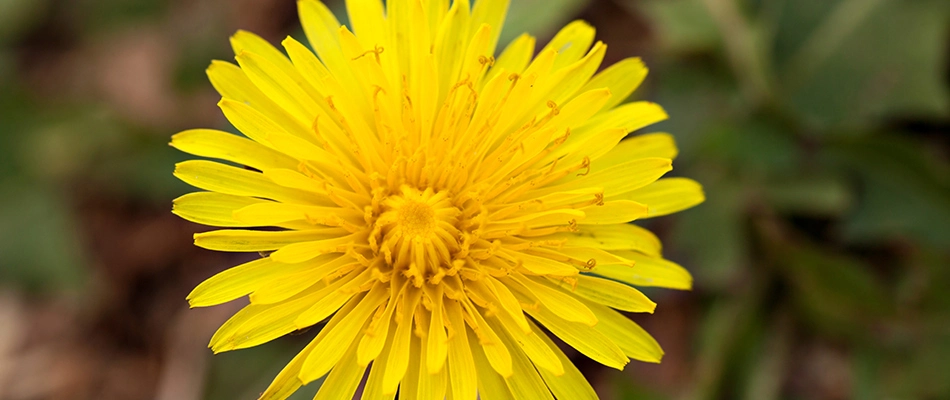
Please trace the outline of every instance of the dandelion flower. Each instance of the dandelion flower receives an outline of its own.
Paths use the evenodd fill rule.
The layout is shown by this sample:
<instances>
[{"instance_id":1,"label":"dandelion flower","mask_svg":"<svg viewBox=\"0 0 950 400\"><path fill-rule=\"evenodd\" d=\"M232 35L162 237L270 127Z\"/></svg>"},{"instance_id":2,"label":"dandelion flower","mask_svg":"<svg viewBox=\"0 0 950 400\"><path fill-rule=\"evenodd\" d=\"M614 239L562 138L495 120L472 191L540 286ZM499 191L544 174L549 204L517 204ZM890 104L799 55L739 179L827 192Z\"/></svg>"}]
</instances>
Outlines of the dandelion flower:
<instances>
[{"instance_id":1,"label":"dandelion flower","mask_svg":"<svg viewBox=\"0 0 950 400\"><path fill-rule=\"evenodd\" d=\"M496 47L508 0L395 0L347 0L351 29L341 25L326 6L315 0L298 2L303 29L314 52L290 36L282 42L283 52L254 34L240 31L231 38L237 64L214 60L207 71L225 116L243 136L203 128L175 134L170 145L190 154L225 161L191 160L176 165L175 176L202 191L176 198L173 212L188 220L224 229L195 234L195 244L210 250L259 253L263 256L209 278L187 297L193 307L212 306L248 295L249 302L214 334L210 346L216 353L255 346L307 327L324 324L314 339L282 370L260 399L284 399L306 383L323 378L317 399L350 399L366 376L361 398L443 399L592 399L598 395L547 332L601 364L621 370L630 359L658 362L663 354L655 339L619 312L653 312L655 305L633 285L688 289L692 278L683 268L662 258L660 242L652 233L629 222L679 211L704 201L700 185L685 178L664 178L677 151L669 134L651 133L625 139L628 133L667 118L661 107L649 102L623 103L648 72L639 59L626 59L597 74L607 46L593 42L595 29L580 21L567 25L535 56L535 38L523 34L498 53Z\"/></svg>"}]
</instances>

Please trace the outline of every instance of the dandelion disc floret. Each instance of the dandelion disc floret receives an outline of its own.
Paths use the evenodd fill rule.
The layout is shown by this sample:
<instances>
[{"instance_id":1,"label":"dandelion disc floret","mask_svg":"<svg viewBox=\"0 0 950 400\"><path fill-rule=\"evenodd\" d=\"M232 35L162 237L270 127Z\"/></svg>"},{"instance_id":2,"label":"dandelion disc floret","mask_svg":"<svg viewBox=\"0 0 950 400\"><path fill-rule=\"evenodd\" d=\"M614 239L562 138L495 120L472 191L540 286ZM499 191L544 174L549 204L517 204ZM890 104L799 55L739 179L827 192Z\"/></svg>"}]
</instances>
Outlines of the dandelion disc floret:
<instances>
[{"instance_id":1,"label":"dandelion disc floret","mask_svg":"<svg viewBox=\"0 0 950 400\"><path fill-rule=\"evenodd\" d=\"M216 305L246 296L250 301L212 336L210 347L216 352L252 347L317 324L322 326L314 339L279 373L260 399L285 399L304 384L323 378L317 399L350 399L363 381L362 399L593 399L598 395L546 332L601 364L621 370L631 359L658 363L663 353L656 341L620 312L653 312L656 305L633 286L690 289L690 273L664 258L657 237L630 221L665 215L694 206L705 199L698 183L685 178L664 178L678 150L666 133L627 134L667 118L661 107L649 102L622 103L647 76L640 59L627 59L599 71L607 46L594 40L594 29L581 21L570 23L536 54L534 38L524 34L498 52L495 48L508 1L390 0L347 0L351 29L341 25L325 5L315 0L298 2L302 25L313 51L289 36L280 50L254 34L240 31L231 38L237 64L214 60L206 72L221 97L220 109L242 136L207 128L176 133L171 146L195 155L225 161L191 160L176 165L176 177L202 190L175 199L173 212L190 221L223 228L195 235L195 244L208 249L256 254L253 260L226 270L201 283L187 298L193 307Z\"/></svg>"}]
</instances>

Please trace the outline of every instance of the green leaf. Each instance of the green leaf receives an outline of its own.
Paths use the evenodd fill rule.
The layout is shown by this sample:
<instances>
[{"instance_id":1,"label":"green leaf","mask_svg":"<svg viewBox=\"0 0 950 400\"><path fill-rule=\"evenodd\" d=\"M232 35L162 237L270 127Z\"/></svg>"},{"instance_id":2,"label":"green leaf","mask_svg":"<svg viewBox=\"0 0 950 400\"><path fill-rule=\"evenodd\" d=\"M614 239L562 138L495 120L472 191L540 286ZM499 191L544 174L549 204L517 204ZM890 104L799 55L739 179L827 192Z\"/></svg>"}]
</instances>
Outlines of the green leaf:
<instances>
[{"instance_id":1,"label":"green leaf","mask_svg":"<svg viewBox=\"0 0 950 400\"><path fill-rule=\"evenodd\" d=\"M707 9L700 0L652 0L646 1L624 0L621 4L633 9L639 10L648 16L659 39L660 46L665 53L671 54L690 53L715 49L720 43L720 37L716 26Z\"/></svg>"},{"instance_id":2,"label":"green leaf","mask_svg":"<svg viewBox=\"0 0 950 400\"><path fill-rule=\"evenodd\" d=\"M79 240L79 233L73 223L72 216L60 193L39 185L6 179L0 181L0 236L0 281L11 281L32 290L49 291L76 290L86 282L85 270L86 262Z\"/></svg>"},{"instance_id":3,"label":"green leaf","mask_svg":"<svg viewBox=\"0 0 950 400\"><path fill-rule=\"evenodd\" d=\"M947 46L950 3L938 0L901 1L897 0L804 0L785 3L785 16L780 22L776 39L775 62L779 69L785 100L792 109L808 121L819 126L865 126L880 118L899 116L919 116L939 118L950 115L950 95L943 80L945 50ZM801 40L802 27L812 27L806 38Z\"/></svg>"},{"instance_id":4,"label":"green leaf","mask_svg":"<svg viewBox=\"0 0 950 400\"><path fill-rule=\"evenodd\" d=\"M868 243L899 238L913 238L935 247L947 249L950 243L950 166L928 157L920 145L898 136L881 136L859 140L849 140L831 144L827 150L826 157L858 175L863 187L854 211L845 222L843 233L849 241Z\"/></svg>"}]
</instances>

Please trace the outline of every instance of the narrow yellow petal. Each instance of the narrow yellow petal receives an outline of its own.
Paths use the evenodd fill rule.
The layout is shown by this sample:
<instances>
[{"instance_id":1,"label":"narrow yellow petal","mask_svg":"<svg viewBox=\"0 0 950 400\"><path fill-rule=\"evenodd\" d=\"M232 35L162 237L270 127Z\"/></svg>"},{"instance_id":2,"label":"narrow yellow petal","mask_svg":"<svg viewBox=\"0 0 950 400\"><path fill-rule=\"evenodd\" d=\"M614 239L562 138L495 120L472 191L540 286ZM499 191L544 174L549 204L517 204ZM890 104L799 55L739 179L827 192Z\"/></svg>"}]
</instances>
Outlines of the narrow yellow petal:
<instances>
[{"instance_id":1,"label":"narrow yellow petal","mask_svg":"<svg viewBox=\"0 0 950 400\"><path fill-rule=\"evenodd\" d=\"M204 157L221 159L252 167L259 170L270 168L295 168L298 164L297 160L253 141L226 132L207 129L194 129L181 132L173 136L170 145L184 152Z\"/></svg>"},{"instance_id":2,"label":"narrow yellow petal","mask_svg":"<svg viewBox=\"0 0 950 400\"><path fill-rule=\"evenodd\" d=\"M334 237L321 240L294 243L282 247L270 255L276 261L286 263L300 263L328 253L341 253L346 251L347 247L355 243L365 242L367 235L364 231L346 236Z\"/></svg>"},{"instance_id":3,"label":"narrow yellow petal","mask_svg":"<svg viewBox=\"0 0 950 400\"><path fill-rule=\"evenodd\" d=\"M526 289L531 296L539 301L543 306L543 308L555 311L560 318L569 321L576 322L590 326L594 326L597 322L596 318L590 310L574 297L537 280L542 278L538 278L526 277L517 273L513 273L510 278L502 278L502 282L508 281L510 284L507 286L518 288L512 281L519 283Z\"/></svg>"},{"instance_id":4,"label":"narrow yellow petal","mask_svg":"<svg viewBox=\"0 0 950 400\"><path fill-rule=\"evenodd\" d=\"M290 361L281 371L268 387L261 395L258 400L284 400L291 396L297 390L304 384L298 377L300 369L305 359L309 357L310 352L315 345L316 339L309 344Z\"/></svg>"},{"instance_id":5,"label":"narrow yellow petal","mask_svg":"<svg viewBox=\"0 0 950 400\"><path fill-rule=\"evenodd\" d=\"M701 185L695 181L687 178L665 178L644 187L622 195L621 198L630 199L645 204L650 208L647 218L666 215L687 209L699 204L706 199Z\"/></svg>"},{"instance_id":6,"label":"narrow yellow petal","mask_svg":"<svg viewBox=\"0 0 950 400\"><path fill-rule=\"evenodd\" d=\"M340 320L335 318L327 323L318 336L312 341L280 372L276 378L258 400L283 400L287 398L300 387L305 383L298 378L304 362L310 357L312 351L319 343L322 335L326 332L335 328ZM346 315L357 305L351 302L341 309L340 315Z\"/></svg>"},{"instance_id":7,"label":"narrow yellow petal","mask_svg":"<svg viewBox=\"0 0 950 400\"><path fill-rule=\"evenodd\" d=\"M260 173L210 161L200 160L190 160L176 164L174 175L186 183L201 189L232 195L266 198L286 202L302 204L322 204L322 199L314 194L288 188L278 185L266 178Z\"/></svg>"},{"instance_id":8,"label":"narrow yellow petal","mask_svg":"<svg viewBox=\"0 0 950 400\"><path fill-rule=\"evenodd\" d=\"M447 355L449 370L450 393L453 400L475 400L477 396L478 383L480 376L477 375L475 363L469 341L470 334L463 319L462 310L458 303L453 300L447 300L445 306L446 311L451 330Z\"/></svg>"},{"instance_id":9,"label":"narrow yellow petal","mask_svg":"<svg viewBox=\"0 0 950 400\"><path fill-rule=\"evenodd\" d=\"M575 267L569 264L562 262L521 252L515 252L505 249L501 251L509 253L522 262L521 266L534 274L539 275L568 276L576 275L578 271Z\"/></svg>"},{"instance_id":10,"label":"narrow yellow petal","mask_svg":"<svg viewBox=\"0 0 950 400\"><path fill-rule=\"evenodd\" d=\"M371 367L369 375L360 400L391 400L395 398L395 392L385 395L382 390L383 374L387 360L392 350L392 334L389 337L383 340L385 344L380 353ZM391 333L395 329L386 329Z\"/></svg>"},{"instance_id":11,"label":"narrow yellow petal","mask_svg":"<svg viewBox=\"0 0 950 400\"><path fill-rule=\"evenodd\" d=\"M398 387L399 383L403 378L409 365L410 357L409 349L410 345L414 311L420 301L421 291L418 290L403 297L404 305L402 309L402 315L397 315L397 327L393 339L393 349L386 361L383 378L382 391L385 394L395 393Z\"/></svg>"},{"instance_id":12,"label":"narrow yellow petal","mask_svg":"<svg viewBox=\"0 0 950 400\"><path fill-rule=\"evenodd\" d=\"M632 201L626 200L605 201L603 205L595 205L582 208L582 210L585 214L584 218L578 221L579 224L586 225L620 224L630 222L648 215L649 210L646 205Z\"/></svg>"},{"instance_id":13,"label":"narrow yellow petal","mask_svg":"<svg viewBox=\"0 0 950 400\"><path fill-rule=\"evenodd\" d=\"M655 103L643 101L638 101L621 105L610 110L599 114L591 119L585 124L577 129L580 135L586 132L595 132L606 129L616 128L620 128L629 133L661 121L666 120L668 116L661 106ZM631 160L629 157L624 160Z\"/></svg>"},{"instance_id":14,"label":"narrow yellow petal","mask_svg":"<svg viewBox=\"0 0 950 400\"><path fill-rule=\"evenodd\" d=\"M509 377L513 373L511 355L507 347L503 344L495 331L490 327L480 311L473 311L473 315L478 328L480 346L493 370L503 377Z\"/></svg>"},{"instance_id":15,"label":"narrow yellow petal","mask_svg":"<svg viewBox=\"0 0 950 400\"><path fill-rule=\"evenodd\" d=\"M251 81L281 107L289 112L303 124L312 123L320 107L301 85L306 83L297 81L285 71L281 69L270 60L260 55L247 51L239 53L236 59Z\"/></svg>"},{"instance_id":16,"label":"narrow yellow petal","mask_svg":"<svg viewBox=\"0 0 950 400\"><path fill-rule=\"evenodd\" d=\"M352 399L356 391L367 367L358 365L355 355L358 342L354 341L343 356L320 386L314 400L329 400Z\"/></svg>"},{"instance_id":17,"label":"narrow yellow petal","mask_svg":"<svg viewBox=\"0 0 950 400\"><path fill-rule=\"evenodd\" d=\"M593 42L595 35L595 29L590 25L584 21L576 20L563 27L551 40L542 51L546 49L551 49L557 51L558 55L555 68L565 66L576 61L585 55Z\"/></svg>"},{"instance_id":18,"label":"narrow yellow petal","mask_svg":"<svg viewBox=\"0 0 950 400\"><path fill-rule=\"evenodd\" d=\"M493 27L489 42L487 49L488 54L495 54L495 48L497 44L509 5L510 0L479 0L474 3L471 18L471 27L477 27L482 24Z\"/></svg>"},{"instance_id":19,"label":"narrow yellow petal","mask_svg":"<svg viewBox=\"0 0 950 400\"><path fill-rule=\"evenodd\" d=\"M392 316L398 302L402 301L402 288L399 294L391 294L383 311L382 315L378 315L378 318L371 322L370 326L362 337L359 344L357 355L357 362L361 365L367 365L372 361L377 359L391 341L391 336L390 331L393 324ZM376 362L385 365L385 360L381 359ZM382 375L378 377L381 379Z\"/></svg>"},{"instance_id":20,"label":"narrow yellow petal","mask_svg":"<svg viewBox=\"0 0 950 400\"><path fill-rule=\"evenodd\" d=\"M514 399L502 376L495 371L488 359L478 344L479 340L473 332L468 331L468 341L471 346L471 353L473 356L473 365L477 372L478 398L481 400L503 400ZM503 345L499 343L499 346Z\"/></svg>"},{"instance_id":21,"label":"narrow yellow petal","mask_svg":"<svg viewBox=\"0 0 950 400\"><path fill-rule=\"evenodd\" d=\"M579 274L576 278L576 285L572 285L562 281L549 280L563 289L571 291L580 297L615 309L633 312L647 312L652 313L657 305L638 290L627 285L606 279Z\"/></svg>"},{"instance_id":22,"label":"narrow yellow petal","mask_svg":"<svg viewBox=\"0 0 950 400\"><path fill-rule=\"evenodd\" d=\"M248 262L228 269L217 274L199 284L187 297L189 304L193 307L204 307L222 304L244 296L254 291L270 278L287 273L285 266L265 257Z\"/></svg>"},{"instance_id":23,"label":"narrow yellow petal","mask_svg":"<svg viewBox=\"0 0 950 400\"><path fill-rule=\"evenodd\" d=\"M515 340L502 333L501 338L505 346L512 349L512 360L513 372L511 376L505 378L506 383L513 396L514 399L527 399L554 400L535 367L525 354L516 350L520 347L515 344ZM546 347L539 339L535 344Z\"/></svg>"},{"instance_id":24,"label":"narrow yellow petal","mask_svg":"<svg viewBox=\"0 0 950 400\"><path fill-rule=\"evenodd\" d=\"M510 339L507 335L501 335L508 343L508 348L515 350L512 354L524 356L516 350L520 348L533 364L540 368L547 370L556 375L560 375L564 373L564 368L561 362L553 351L548 347L544 343L538 336L547 334L541 330L524 332L509 315L503 314L498 315L499 323L494 325L498 330L499 324L510 335ZM521 373L516 365L514 375ZM513 342L518 344L513 345Z\"/></svg>"},{"instance_id":25,"label":"narrow yellow petal","mask_svg":"<svg viewBox=\"0 0 950 400\"><path fill-rule=\"evenodd\" d=\"M595 248L605 250L635 250L651 256L660 256L661 244L658 238L651 232L641 227L631 224L614 224L610 225L592 225L580 226L578 232L572 232L558 233L537 238L541 240L564 241L566 246Z\"/></svg>"},{"instance_id":26,"label":"narrow yellow petal","mask_svg":"<svg viewBox=\"0 0 950 400\"><path fill-rule=\"evenodd\" d=\"M616 251L615 253L625 258L635 261L635 265L631 267L614 265L597 266L592 272L601 276L638 286L664 287L674 289L688 290L692 288L692 278L689 272L682 267L668 260L643 254L633 251Z\"/></svg>"},{"instance_id":27,"label":"narrow yellow petal","mask_svg":"<svg viewBox=\"0 0 950 400\"><path fill-rule=\"evenodd\" d=\"M308 308L298 313L295 322L296 326L301 329L314 325L322 321L331 315L343 306L354 297L360 286L369 283L370 272L364 271L353 271L339 279L335 280L319 290L319 293L315 295L315 300L311 302Z\"/></svg>"},{"instance_id":28,"label":"narrow yellow petal","mask_svg":"<svg viewBox=\"0 0 950 400\"><path fill-rule=\"evenodd\" d=\"M294 322L298 314L309 307L318 294L319 284L281 303L264 305L248 305L234 315L218 329L211 339L210 346L215 353L252 347L267 342L299 329Z\"/></svg>"},{"instance_id":29,"label":"narrow yellow petal","mask_svg":"<svg viewBox=\"0 0 950 400\"><path fill-rule=\"evenodd\" d=\"M369 44L381 44L385 37L386 33L384 27L386 27L384 6L382 0L346 0L346 9L355 34L359 37L362 42Z\"/></svg>"},{"instance_id":30,"label":"narrow yellow petal","mask_svg":"<svg viewBox=\"0 0 950 400\"><path fill-rule=\"evenodd\" d=\"M493 277L489 276L485 280L488 284L489 288L495 296L499 303L512 319L515 324L525 333L530 331L527 319L520 304L515 296L510 291L507 286Z\"/></svg>"},{"instance_id":31,"label":"narrow yellow petal","mask_svg":"<svg viewBox=\"0 0 950 400\"><path fill-rule=\"evenodd\" d=\"M263 38L251 32L243 30L238 30L235 34L231 36L230 41L234 54L238 55L246 51L255 53L265 58L286 73L290 73L293 69L292 65L285 55Z\"/></svg>"},{"instance_id":32,"label":"narrow yellow petal","mask_svg":"<svg viewBox=\"0 0 950 400\"><path fill-rule=\"evenodd\" d=\"M532 317L543 325L556 336L588 357L602 364L615 369L622 370L629 360L620 347L616 343L593 327L577 322L566 321L559 316L560 310L552 310L546 307L541 307L536 310L530 309L525 309Z\"/></svg>"},{"instance_id":33,"label":"narrow yellow petal","mask_svg":"<svg viewBox=\"0 0 950 400\"><path fill-rule=\"evenodd\" d=\"M223 61L214 60L206 71L212 84L224 99L228 99L242 103L256 110L280 126L291 128L292 127L302 130L306 128L297 121L297 120L268 97L250 81L242 69L236 65Z\"/></svg>"},{"instance_id":34,"label":"narrow yellow petal","mask_svg":"<svg viewBox=\"0 0 950 400\"><path fill-rule=\"evenodd\" d=\"M425 370L426 374L435 374L443 370L447 355L448 347L448 338L445 330L442 291L442 286L436 286L433 290L434 295L429 299L433 305L429 322L428 333L425 344L426 362L427 369Z\"/></svg>"},{"instance_id":35,"label":"narrow yellow petal","mask_svg":"<svg viewBox=\"0 0 950 400\"><path fill-rule=\"evenodd\" d=\"M605 189L605 196L611 196L618 195L638 189L654 182L672 169L672 160L663 158L641 158L628 161L600 170L591 169L589 174L577 177L573 176L566 178L563 183L529 192L529 195L537 195L563 191L575 190L587 187L600 187Z\"/></svg>"},{"instance_id":36,"label":"narrow yellow petal","mask_svg":"<svg viewBox=\"0 0 950 400\"><path fill-rule=\"evenodd\" d=\"M172 212L189 221L211 226L226 227L246 227L255 226L247 222L238 220L233 217L233 211L254 204L262 203L267 201L250 197L231 195L213 192L197 192L184 195L174 200Z\"/></svg>"},{"instance_id":37,"label":"narrow yellow petal","mask_svg":"<svg viewBox=\"0 0 950 400\"><path fill-rule=\"evenodd\" d=\"M510 73L519 73L523 72L530 62L534 54L536 39L526 33L521 35L513 41L504 49L492 68L493 73L504 70Z\"/></svg>"},{"instance_id":38,"label":"narrow yellow petal","mask_svg":"<svg viewBox=\"0 0 950 400\"><path fill-rule=\"evenodd\" d=\"M650 133L639 135L622 141L609 152L605 154L601 157L593 160L591 169L601 170L630 161L635 159L656 157L661 158L673 159L677 156L678 151L672 136L665 133Z\"/></svg>"},{"instance_id":39,"label":"narrow yellow petal","mask_svg":"<svg viewBox=\"0 0 950 400\"><path fill-rule=\"evenodd\" d=\"M298 272L290 267L287 273L269 279L262 285L253 291L249 296L250 304L271 304L283 301L312 286L329 275L357 263L352 257L331 254L300 264L290 264L291 267L308 266Z\"/></svg>"},{"instance_id":40,"label":"narrow yellow petal","mask_svg":"<svg viewBox=\"0 0 950 400\"><path fill-rule=\"evenodd\" d=\"M587 380L570 360L546 334L542 334L538 336L556 355L564 367L564 374L560 375L556 375L549 371L544 369L538 369L538 371L551 391L557 399L586 400L598 400L599 398ZM532 322L532 329L537 332L541 332L541 329Z\"/></svg>"},{"instance_id":41,"label":"narrow yellow petal","mask_svg":"<svg viewBox=\"0 0 950 400\"><path fill-rule=\"evenodd\" d=\"M600 323L594 328L599 332L620 346L626 356L642 361L659 363L664 353L657 341L638 325L622 314L605 306L588 301L584 301L598 317Z\"/></svg>"},{"instance_id":42,"label":"narrow yellow petal","mask_svg":"<svg viewBox=\"0 0 950 400\"><path fill-rule=\"evenodd\" d=\"M339 228L319 228L310 230L294 231L268 231L246 230L218 230L195 234L195 244L200 247L212 250L240 252L253 252L274 250L303 241L314 241L343 236L347 232Z\"/></svg>"},{"instance_id":43,"label":"narrow yellow petal","mask_svg":"<svg viewBox=\"0 0 950 400\"><path fill-rule=\"evenodd\" d=\"M599 88L608 88L613 93L612 97L604 107L607 109L611 109L625 100L636 90L643 81L647 75L648 70L640 58L627 58L608 67L593 77L581 90L582 92L588 90Z\"/></svg>"},{"instance_id":44,"label":"narrow yellow petal","mask_svg":"<svg viewBox=\"0 0 950 400\"><path fill-rule=\"evenodd\" d=\"M339 362L358 336L360 331L364 327L372 313L388 294L388 288L384 285L377 285L364 296L353 297L349 302L357 302L356 306L347 314L337 313L332 319L340 318L339 323L330 330L329 325L322 330L316 339L318 343L313 350L311 356L307 358L302 367L299 376L302 381L309 382L316 380L324 375Z\"/></svg>"}]
</instances>

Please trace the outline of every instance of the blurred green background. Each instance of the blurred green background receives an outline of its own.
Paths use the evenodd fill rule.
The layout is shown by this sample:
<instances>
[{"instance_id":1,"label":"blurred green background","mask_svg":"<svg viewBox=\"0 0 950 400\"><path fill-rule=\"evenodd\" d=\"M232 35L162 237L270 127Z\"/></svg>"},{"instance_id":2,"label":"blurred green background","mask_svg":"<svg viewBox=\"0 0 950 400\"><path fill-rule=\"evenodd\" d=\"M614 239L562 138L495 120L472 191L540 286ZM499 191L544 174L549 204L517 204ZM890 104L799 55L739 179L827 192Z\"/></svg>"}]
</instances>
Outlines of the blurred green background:
<instances>
[{"instance_id":1,"label":"blurred green background","mask_svg":"<svg viewBox=\"0 0 950 400\"><path fill-rule=\"evenodd\" d=\"M610 370L575 354L574 360L606 399L950 399L950 119L950 2L943 0L513 0L502 41L528 30L544 42L563 24L578 17L593 23L609 48L605 65L630 56L643 56L652 72L635 97L660 102L672 118L650 129L674 133L682 150L673 174L695 178L705 186L708 201L692 210L646 223L664 239L666 256L693 271L696 286L692 292L647 291L660 304L655 314L632 316L656 336L667 352L662 365L631 363L624 372ZM257 348L214 356L205 347L211 332L241 304L189 311L183 298L197 282L243 258L194 248L190 233L206 229L177 219L169 212L171 199L190 190L171 176L174 163L187 157L166 146L171 134L192 127L229 128L216 107L217 96L203 74L211 58L231 59L227 37L239 28L253 31L276 43L289 33L302 39L292 0L0 0L0 399L253 399L313 333L287 337ZM320 383L313 383L294 398L306 398ZM329 1L342 16L342 1Z\"/></svg>"}]
</instances>

